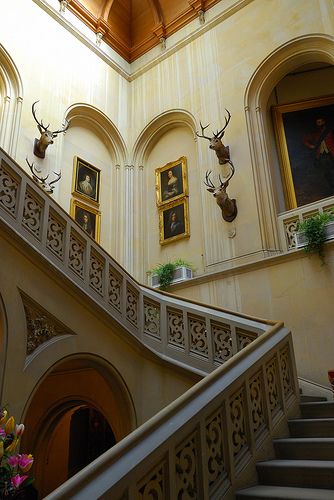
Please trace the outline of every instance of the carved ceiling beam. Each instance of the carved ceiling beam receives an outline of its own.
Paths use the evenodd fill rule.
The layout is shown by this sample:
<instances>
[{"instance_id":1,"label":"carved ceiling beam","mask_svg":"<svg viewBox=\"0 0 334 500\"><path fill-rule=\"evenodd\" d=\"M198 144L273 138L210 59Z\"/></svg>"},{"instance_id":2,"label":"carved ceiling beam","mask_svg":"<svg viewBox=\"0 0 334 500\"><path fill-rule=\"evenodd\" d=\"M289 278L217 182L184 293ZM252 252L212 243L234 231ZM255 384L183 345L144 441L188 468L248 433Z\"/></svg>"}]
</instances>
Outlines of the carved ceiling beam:
<instances>
[{"instance_id":1,"label":"carved ceiling beam","mask_svg":"<svg viewBox=\"0 0 334 500\"><path fill-rule=\"evenodd\" d=\"M189 5L198 13L200 11L204 11L205 9L205 4L204 0L188 0Z\"/></svg>"},{"instance_id":2,"label":"carved ceiling beam","mask_svg":"<svg viewBox=\"0 0 334 500\"><path fill-rule=\"evenodd\" d=\"M155 25L164 24L164 21L162 9L160 4L159 0L148 0L148 3L150 7L153 14Z\"/></svg>"}]
</instances>

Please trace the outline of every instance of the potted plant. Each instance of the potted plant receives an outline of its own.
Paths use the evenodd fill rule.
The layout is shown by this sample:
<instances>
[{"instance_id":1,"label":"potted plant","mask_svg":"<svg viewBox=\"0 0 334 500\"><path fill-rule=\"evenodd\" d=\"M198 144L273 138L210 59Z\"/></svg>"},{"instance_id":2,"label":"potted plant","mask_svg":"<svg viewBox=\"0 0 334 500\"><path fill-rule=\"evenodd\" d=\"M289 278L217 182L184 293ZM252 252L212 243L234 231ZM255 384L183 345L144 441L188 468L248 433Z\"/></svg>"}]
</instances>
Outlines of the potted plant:
<instances>
[{"instance_id":1,"label":"potted plant","mask_svg":"<svg viewBox=\"0 0 334 500\"><path fill-rule=\"evenodd\" d=\"M176 260L154 266L148 273L150 276L150 283L153 288L157 288L158 287L162 290L167 290L169 286L173 283L177 283L192 278L193 274L193 266L188 262L182 259L176 259Z\"/></svg>"},{"instance_id":2,"label":"potted plant","mask_svg":"<svg viewBox=\"0 0 334 500\"><path fill-rule=\"evenodd\" d=\"M317 252L323 264L324 264L324 245L325 241L334 237L334 214L331 210L327 212L319 213L298 223L296 237L297 248L302 246L307 253L313 252Z\"/></svg>"}]
</instances>

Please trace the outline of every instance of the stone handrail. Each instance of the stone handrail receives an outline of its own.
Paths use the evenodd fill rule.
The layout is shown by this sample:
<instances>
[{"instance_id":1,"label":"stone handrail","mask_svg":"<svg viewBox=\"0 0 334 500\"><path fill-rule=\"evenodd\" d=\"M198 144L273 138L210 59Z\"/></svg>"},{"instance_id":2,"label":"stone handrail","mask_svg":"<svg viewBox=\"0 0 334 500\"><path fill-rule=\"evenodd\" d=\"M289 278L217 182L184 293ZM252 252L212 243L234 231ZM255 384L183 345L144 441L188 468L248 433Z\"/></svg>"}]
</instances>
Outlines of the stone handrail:
<instances>
[{"instance_id":1,"label":"stone handrail","mask_svg":"<svg viewBox=\"0 0 334 500\"><path fill-rule=\"evenodd\" d=\"M210 372L222 363L226 361L273 325L271 321L259 320L239 314L177 298L171 295L158 292L137 282L106 252L47 194L0 148L0 222L12 235L12 231L41 257L65 277L80 288L85 294L118 322L123 328L156 353L174 363L189 367L203 374Z\"/></svg>"},{"instance_id":2,"label":"stone handrail","mask_svg":"<svg viewBox=\"0 0 334 500\"><path fill-rule=\"evenodd\" d=\"M255 465L256 461L264 458L264 450L273 456L271 441L273 436L287 432L287 417L297 414L299 392L297 382L291 335L281 324L277 325L257 339L249 346L203 379L180 397L46 497L47 500L84 500L105 499L121 500L154 498L168 500L180 498L207 499L234 499L236 490L252 482L256 476Z\"/></svg>"}]
</instances>

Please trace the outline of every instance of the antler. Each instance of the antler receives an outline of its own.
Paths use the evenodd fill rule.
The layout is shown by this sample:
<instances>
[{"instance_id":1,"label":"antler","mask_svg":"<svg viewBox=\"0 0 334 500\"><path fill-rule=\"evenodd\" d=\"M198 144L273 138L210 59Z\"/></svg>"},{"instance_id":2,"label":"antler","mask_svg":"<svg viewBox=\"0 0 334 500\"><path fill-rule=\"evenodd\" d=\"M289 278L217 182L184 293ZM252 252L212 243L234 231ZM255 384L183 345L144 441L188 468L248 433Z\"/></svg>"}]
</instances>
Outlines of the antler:
<instances>
[{"instance_id":1,"label":"antler","mask_svg":"<svg viewBox=\"0 0 334 500\"><path fill-rule=\"evenodd\" d=\"M54 172L53 172L57 177L57 178L50 182L49 181L49 186L53 185L54 184L60 180L61 176L61 172L58 173ZM53 192L54 187L50 188L52 189Z\"/></svg>"},{"instance_id":2,"label":"antler","mask_svg":"<svg viewBox=\"0 0 334 500\"><path fill-rule=\"evenodd\" d=\"M45 127L42 121L42 119L40 123L36 116L35 111L35 105L40 101L38 100L32 104L32 113L35 120L39 127L43 129L45 131L47 131L49 126L50 126L50 123L46 126Z\"/></svg>"},{"instance_id":3,"label":"antler","mask_svg":"<svg viewBox=\"0 0 334 500\"><path fill-rule=\"evenodd\" d=\"M230 173L227 177L226 179L225 177L223 182L219 173L219 179L221 187L225 185L226 187L229 181L233 176L235 172L235 168L231 160L228 160L228 162L230 166Z\"/></svg>"},{"instance_id":4,"label":"antler","mask_svg":"<svg viewBox=\"0 0 334 500\"><path fill-rule=\"evenodd\" d=\"M216 188L214 184L212 182L210 178L210 176L212 172L211 169L210 171L206 171L204 184L208 187L214 189Z\"/></svg>"},{"instance_id":5,"label":"antler","mask_svg":"<svg viewBox=\"0 0 334 500\"><path fill-rule=\"evenodd\" d=\"M200 137L208 139L210 142L211 138L209 137L204 135L204 132L207 127L209 127L210 124L206 125L208 126L203 127L202 123L200 121L200 125L202 130L202 135L200 135L197 131L196 134L199 138Z\"/></svg>"},{"instance_id":6,"label":"antler","mask_svg":"<svg viewBox=\"0 0 334 500\"><path fill-rule=\"evenodd\" d=\"M26 158L26 161L32 173L33 177L36 182L40 182L43 184L45 184L45 182L49 176L49 173L44 179L43 177L39 177L34 170L35 166L34 167L34 163L29 164L28 158ZM41 171L36 171L39 172Z\"/></svg>"},{"instance_id":7,"label":"antler","mask_svg":"<svg viewBox=\"0 0 334 500\"><path fill-rule=\"evenodd\" d=\"M231 115L229 111L225 108L228 114L228 118L225 117L225 124L223 128L215 134L213 135L217 138L221 140L224 135L224 132L227 126L228 125L231 118Z\"/></svg>"},{"instance_id":8,"label":"antler","mask_svg":"<svg viewBox=\"0 0 334 500\"><path fill-rule=\"evenodd\" d=\"M63 124L64 129L63 127L63 129L52 132L52 137L56 137L59 133L65 133L69 126L69 121L67 121L66 118Z\"/></svg>"}]
</instances>

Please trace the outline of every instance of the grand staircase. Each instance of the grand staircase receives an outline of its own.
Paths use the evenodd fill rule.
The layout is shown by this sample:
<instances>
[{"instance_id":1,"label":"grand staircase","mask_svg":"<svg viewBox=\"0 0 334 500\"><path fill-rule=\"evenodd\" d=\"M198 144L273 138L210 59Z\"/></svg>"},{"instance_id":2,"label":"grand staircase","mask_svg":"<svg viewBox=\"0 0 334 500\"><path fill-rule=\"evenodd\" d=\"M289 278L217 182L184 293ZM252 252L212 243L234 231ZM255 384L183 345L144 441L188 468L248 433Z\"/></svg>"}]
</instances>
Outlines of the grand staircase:
<instances>
[{"instance_id":1,"label":"grand staircase","mask_svg":"<svg viewBox=\"0 0 334 500\"><path fill-rule=\"evenodd\" d=\"M239 491L236 495L237 500L251 499L317 500L334 500L334 401L317 400L302 402L300 406L301 418L289 420L290 437L273 440L276 459L257 463L257 469L259 484L255 486Z\"/></svg>"}]
</instances>

